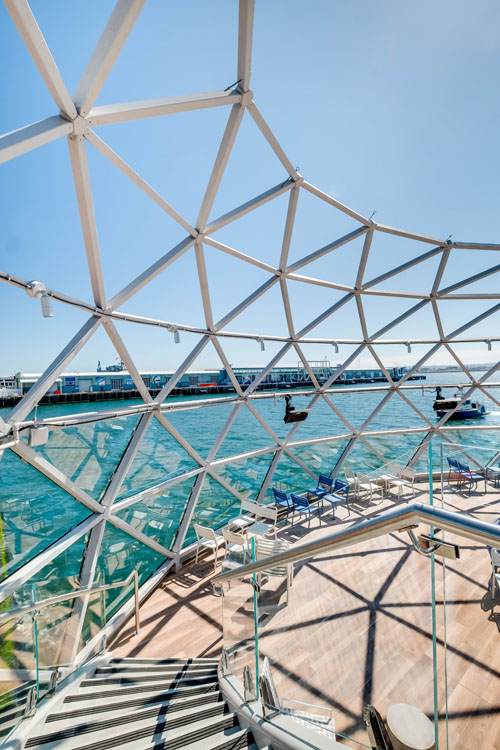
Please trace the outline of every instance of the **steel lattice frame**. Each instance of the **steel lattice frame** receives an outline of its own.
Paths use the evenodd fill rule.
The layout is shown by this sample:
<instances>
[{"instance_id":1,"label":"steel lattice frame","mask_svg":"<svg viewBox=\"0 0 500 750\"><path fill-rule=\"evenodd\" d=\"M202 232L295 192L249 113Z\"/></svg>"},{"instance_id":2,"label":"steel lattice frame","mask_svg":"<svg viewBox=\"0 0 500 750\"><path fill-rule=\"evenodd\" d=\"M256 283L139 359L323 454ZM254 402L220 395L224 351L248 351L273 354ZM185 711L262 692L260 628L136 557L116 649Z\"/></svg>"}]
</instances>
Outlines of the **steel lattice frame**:
<instances>
[{"instance_id":1,"label":"steel lattice frame","mask_svg":"<svg viewBox=\"0 0 500 750\"><path fill-rule=\"evenodd\" d=\"M373 419L397 393L422 421L422 427L411 429L423 439L411 462L415 462L428 441L437 433L450 442L445 424L449 414L433 425L407 396L409 378L441 348L450 353L470 383L461 402L478 390L500 407L486 382L500 366L500 360L477 381L454 351L454 343L485 342L485 338L464 337L468 329L500 310L500 292L485 294L464 293L462 288L500 271L500 264L441 289L445 267L457 249L500 251L500 245L456 242L413 233L374 222L344 205L306 181L292 165L255 104L250 81L254 0L239 1L237 88L164 99L99 106L93 105L146 0L119 0L85 70L74 96L70 96L26 0L3 0L59 110L58 114L0 137L0 162L7 161L59 138L67 138L93 294L92 302L72 298L56 290L48 290L53 299L89 313L88 319L12 412L2 428L0 447L13 451L92 511L91 516L0 583L1 601L79 538L91 531L81 584L92 585L106 522L113 524L166 557L164 568L178 560L205 478L210 476L236 498L243 499L237 490L215 471L218 467L253 456L269 453L271 464L258 498L264 497L283 454L312 476L313 472L289 449L299 446L335 440L348 442L334 471L338 471L358 441L366 444L366 437L402 434L405 430L368 430ZM139 423L100 504L19 439L31 411L79 351L102 325L143 399L141 405L95 414L100 420L121 414L141 414ZM194 227L95 133L96 126L221 106L230 108L227 124ZM104 283L86 151L90 143L187 232L185 238L108 300ZM234 406L205 461L168 420L168 411L185 408L180 404L166 406L164 401L204 348L212 344L237 393L216 403ZM314 386L308 409L323 402L344 422L345 434L306 440L294 439L299 425L294 425L284 439L280 439L254 407L257 386L288 352L295 350ZM288 174L284 181L214 220L208 220L243 117L251 117ZM201 327L188 326L179 321L155 320L122 310L129 299L190 249L194 248L205 321ZM152 398L115 326L115 320L199 334L199 341L156 397ZM197 464L197 468L116 502L119 491L150 424L156 419ZM217 231L285 193L289 196L279 269L217 240ZM171 551L116 516L119 510L190 477L195 480ZM205 265L204 244L269 273L268 279L219 321L214 322ZM300 190L306 191L359 224L356 229L293 263L287 262ZM373 389L386 392L383 399L356 430L328 397L341 375L362 352L370 353L386 376L389 385ZM231 332L226 326L275 285L279 286L288 327L282 336ZM223 350L227 338L279 342L281 347L250 385L242 389ZM429 250L367 282L364 277L374 233L395 235L429 245ZM363 238L363 248L354 287L301 275L304 267L358 238ZM344 296L297 332L287 286L288 280L339 290ZM250 411L270 436L269 447L222 459L215 457L241 409ZM320 385L301 348L308 343L355 345L355 349L327 381ZM440 299L496 299L490 309L449 333L444 332L437 304ZM362 301L367 296L402 297L414 302L412 307L370 336ZM361 339L315 338L309 333L354 299L363 335ZM427 351L402 379L395 383L373 345L429 345ZM428 293L386 291L379 284L434 257L440 262ZM431 308L439 334L438 338L385 339L387 332L427 306ZM0 280L23 290L29 281L1 271ZM87 604L84 600L77 610L80 629ZM85 420L79 414L65 418L72 425ZM487 341L500 341L500 336L490 336Z\"/></svg>"}]
</instances>

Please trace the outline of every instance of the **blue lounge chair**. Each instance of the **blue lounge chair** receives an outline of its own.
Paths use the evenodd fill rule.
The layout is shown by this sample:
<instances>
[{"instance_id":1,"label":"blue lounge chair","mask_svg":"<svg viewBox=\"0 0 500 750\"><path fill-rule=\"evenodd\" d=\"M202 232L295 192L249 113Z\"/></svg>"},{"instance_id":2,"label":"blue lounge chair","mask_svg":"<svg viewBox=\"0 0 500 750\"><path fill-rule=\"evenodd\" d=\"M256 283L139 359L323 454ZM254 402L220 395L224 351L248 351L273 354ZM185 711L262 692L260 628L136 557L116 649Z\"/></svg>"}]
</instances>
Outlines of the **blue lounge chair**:
<instances>
[{"instance_id":1,"label":"blue lounge chair","mask_svg":"<svg viewBox=\"0 0 500 750\"><path fill-rule=\"evenodd\" d=\"M292 500L288 497L286 492L283 491L276 488L272 488L273 494L274 492L275 504L278 506L286 508L287 516L289 515L290 511L293 511L293 504Z\"/></svg>"},{"instance_id":2,"label":"blue lounge chair","mask_svg":"<svg viewBox=\"0 0 500 750\"><path fill-rule=\"evenodd\" d=\"M317 484L315 488L307 490L308 495L314 495L317 499L321 499L328 493L332 491L333 479L329 476L320 474L318 478Z\"/></svg>"},{"instance_id":3,"label":"blue lounge chair","mask_svg":"<svg viewBox=\"0 0 500 750\"><path fill-rule=\"evenodd\" d=\"M331 492L323 496L322 503L326 500L332 504L333 515L335 515L336 506L340 504L345 505L348 511L348 515L350 515L349 500L349 492L350 486L348 482L338 479L336 479Z\"/></svg>"},{"instance_id":4,"label":"blue lounge chair","mask_svg":"<svg viewBox=\"0 0 500 750\"><path fill-rule=\"evenodd\" d=\"M479 481L484 479L485 483L485 493L486 491L486 481L485 477L481 474L476 472L472 472L469 466L457 460L456 462L459 468L461 480L461 484L469 484L469 495L471 494L473 487L476 488Z\"/></svg>"},{"instance_id":5,"label":"blue lounge chair","mask_svg":"<svg viewBox=\"0 0 500 750\"><path fill-rule=\"evenodd\" d=\"M294 513L297 512L301 515L305 515L308 519L308 528L310 528L311 517L314 513L318 514L320 524L321 526L321 522L320 507L310 505L309 500L305 497L301 497L292 493L291 494L291 499L293 506Z\"/></svg>"}]
</instances>

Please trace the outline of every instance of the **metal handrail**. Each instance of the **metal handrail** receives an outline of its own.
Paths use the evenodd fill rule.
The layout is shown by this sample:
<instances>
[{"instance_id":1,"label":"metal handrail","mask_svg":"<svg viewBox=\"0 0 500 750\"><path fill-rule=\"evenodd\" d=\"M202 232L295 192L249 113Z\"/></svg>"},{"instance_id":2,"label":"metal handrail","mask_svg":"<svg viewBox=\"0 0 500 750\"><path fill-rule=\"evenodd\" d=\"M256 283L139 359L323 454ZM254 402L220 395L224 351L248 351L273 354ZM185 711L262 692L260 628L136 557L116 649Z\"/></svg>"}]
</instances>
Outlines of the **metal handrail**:
<instances>
[{"instance_id":1,"label":"metal handrail","mask_svg":"<svg viewBox=\"0 0 500 750\"><path fill-rule=\"evenodd\" d=\"M500 525L484 522L464 514L445 510L421 503L415 502L404 507L393 510L376 517L356 522L347 528L317 540L291 548L286 551L217 575L212 581L223 582L242 578L275 565L290 563L309 558L314 555L347 547L396 531L401 531L414 524L424 523L437 527L443 531L448 531L477 542L500 548Z\"/></svg>"},{"instance_id":2,"label":"metal handrail","mask_svg":"<svg viewBox=\"0 0 500 750\"><path fill-rule=\"evenodd\" d=\"M135 569L125 580L109 584L105 584L98 586L78 589L27 605L22 606L17 608L0 614L0 624L27 613L40 610L43 607L71 599L79 598L90 594L124 586L126 586L134 578L135 614L135 624L136 634L140 632L139 611L139 595L138 574Z\"/></svg>"}]
</instances>

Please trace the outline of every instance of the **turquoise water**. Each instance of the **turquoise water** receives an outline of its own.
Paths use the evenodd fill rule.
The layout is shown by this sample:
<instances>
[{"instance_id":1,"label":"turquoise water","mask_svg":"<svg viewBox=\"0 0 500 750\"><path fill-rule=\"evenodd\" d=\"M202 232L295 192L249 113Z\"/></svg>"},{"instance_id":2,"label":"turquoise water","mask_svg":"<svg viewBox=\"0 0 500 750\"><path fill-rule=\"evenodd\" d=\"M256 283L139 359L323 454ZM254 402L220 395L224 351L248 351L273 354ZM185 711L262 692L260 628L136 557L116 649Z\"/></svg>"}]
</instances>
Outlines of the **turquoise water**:
<instances>
[{"instance_id":1,"label":"turquoise water","mask_svg":"<svg viewBox=\"0 0 500 750\"><path fill-rule=\"evenodd\" d=\"M0 578L8 575L90 516L93 512L8 450L0 462ZM37 449L37 453L69 477L78 487L99 502L140 418L134 415L50 431L49 442ZM214 458L218 459L262 449L264 453L216 467L218 477L247 498L256 498L274 455L273 439L244 404ZM117 501L197 468L197 463L154 418L122 485ZM117 512L119 517L162 545L172 550L178 526L197 476L192 476L165 490L161 490ZM162 555L108 523L105 532L98 573L101 580L122 580L136 567L143 582L164 560ZM346 438L291 448L294 458L283 454L271 484L287 490L307 489L312 480L300 462L315 474L332 470L348 442ZM209 456L216 439L235 405L219 403L212 407L167 415L171 424L205 460ZM374 474L386 460L397 459L406 464L425 435L408 433L367 438L369 446L358 442L346 461L346 466ZM225 523L239 509L239 501L214 477L206 477L192 521L216 528ZM83 537L36 575L42 597L77 581L87 537ZM306 421L300 424L292 440L302 441L349 433L346 425L324 401L320 399ZM343 392L329 397L355 430L360 428L377 405L388 396L385 392L348 393L352 388L345 386ZM370 424L367 431L394 429L409 430L423 424L412 408L396 392ZM498 431L467 432L458 421L450 439L471 446L469 453L484 465L500 447ZM434 392L425 389L426 384L465 381L461 373L428 374L426 381L411 381L420 387L404 393L434 424L436 420L432 407ZM291 427L283 423L284 399L254 399L253 405L279 439L285 438ZM86 412L125 408L134 402L121 401L92 404L65 404L38 407L38 419ZM500 425L500 408L481 396L489 413L482 419L466 423ZM108 600L108 614L118 606L124 593L115 590ZM293 397L296 409L306 408L314 394ZM17 591L16 600L32 596L28 588ZM169 401L195 402L201 397L178 397ZM195 537L192 523L184 543L191 543ZM436 438L436 466L439 462L439 442ZM417 467L426 470L425 454Z\"/></svg>"}]
</instances>

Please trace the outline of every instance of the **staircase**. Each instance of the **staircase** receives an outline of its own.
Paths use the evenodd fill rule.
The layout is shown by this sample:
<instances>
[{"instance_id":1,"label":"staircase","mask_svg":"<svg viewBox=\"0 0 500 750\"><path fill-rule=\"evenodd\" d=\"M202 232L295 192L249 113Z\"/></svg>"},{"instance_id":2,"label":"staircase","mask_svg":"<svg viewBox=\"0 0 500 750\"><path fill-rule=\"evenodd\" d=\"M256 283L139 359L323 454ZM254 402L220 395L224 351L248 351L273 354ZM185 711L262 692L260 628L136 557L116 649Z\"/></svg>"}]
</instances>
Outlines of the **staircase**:
<instances>
[{"instance_id":1,"label":"staircase","mask_svg":"<svg viewBox=\"0 0 500 750\"><path fill-rule=\"evenodd\" d=\"M26 741L26 748L45 750L104 750L111 748L123 748L133 750L178 750L238 750L242 748L257 750L252 733L240 727L237 714L230 712L222 697L217 680L217 659L161 660L126 658L110 660L107 665L96 669L92 676L83 679L73 693L67 695L57 711L49 713L38 734Z\"/></svg>"}]
</instances>

